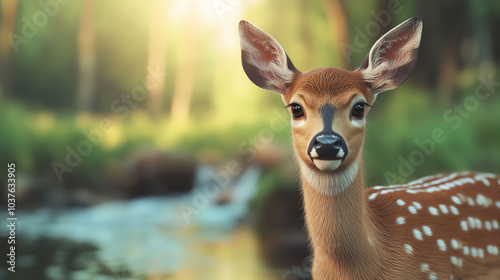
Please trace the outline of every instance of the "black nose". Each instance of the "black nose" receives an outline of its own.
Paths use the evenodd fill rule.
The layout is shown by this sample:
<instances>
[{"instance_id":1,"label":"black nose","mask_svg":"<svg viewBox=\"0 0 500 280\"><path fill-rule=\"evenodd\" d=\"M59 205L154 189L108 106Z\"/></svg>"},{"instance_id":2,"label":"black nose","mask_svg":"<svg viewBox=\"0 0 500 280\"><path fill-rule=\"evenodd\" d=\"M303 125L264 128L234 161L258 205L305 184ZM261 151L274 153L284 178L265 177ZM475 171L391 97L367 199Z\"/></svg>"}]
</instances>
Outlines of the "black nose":
<instances>
[{"instance_id":1,"label":"black nose","mask_svg":"<svg viewBox=\"0 0 500 280\"><path fill-rule=\"evenodd\" d=\"M324 145L329 145L337 149L337 150L341 148L341 140L338 136L334 135L322 135L324 134L317 136L315 140L317 145L321 146Z\"/></svg>"},{"instance_id":2,"label":"black nose","mask_svg":"<svg viewBox=\"0 0 500 280\"><path fill-rule=\"evenodd\" d=\"M344 142L341 136L333 134L327 134L321 133L316 136L312 141L311 145L309 149L309 156L314 148L315 152L314 158L329 159L344 159L347 155L347 148L343 142Z\"/></svg>"}]
</instances>

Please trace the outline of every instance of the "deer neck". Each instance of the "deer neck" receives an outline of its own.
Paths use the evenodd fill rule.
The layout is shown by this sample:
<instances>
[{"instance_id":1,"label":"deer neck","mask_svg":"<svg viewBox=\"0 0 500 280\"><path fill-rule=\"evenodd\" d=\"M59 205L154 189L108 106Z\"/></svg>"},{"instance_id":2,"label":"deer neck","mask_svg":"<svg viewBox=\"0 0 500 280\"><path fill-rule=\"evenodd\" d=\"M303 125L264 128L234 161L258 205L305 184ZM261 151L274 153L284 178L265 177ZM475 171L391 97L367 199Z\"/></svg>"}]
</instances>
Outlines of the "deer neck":
<instances>
[{"instance_id":1,"label":"deer neck","mask_svg":"<svg viewBox=\"0 0 500 280\"><path fill-rule=\"evenodd\" d=\"M305 177L303 172L301 172L306 222L314 251L313 276L316 269L329 270L320 272L325 278L338 278L333 274L343 270L346 274L341 276L345 279L354 278L363 279L368 278L379 270L383 252L382 247L375 223L375 218L367 205L364 193L365 186L363 174L363 169L361 165L362 159L352 164L358 164L354 178L348 182L349 186L332 186L342 191L332 194L323 194L318 191L318 186L311 185ZM333 180L333 184L346 182L347 181ZM336 270L336 266L343 268Z\"/></svg>"}]
</instances>

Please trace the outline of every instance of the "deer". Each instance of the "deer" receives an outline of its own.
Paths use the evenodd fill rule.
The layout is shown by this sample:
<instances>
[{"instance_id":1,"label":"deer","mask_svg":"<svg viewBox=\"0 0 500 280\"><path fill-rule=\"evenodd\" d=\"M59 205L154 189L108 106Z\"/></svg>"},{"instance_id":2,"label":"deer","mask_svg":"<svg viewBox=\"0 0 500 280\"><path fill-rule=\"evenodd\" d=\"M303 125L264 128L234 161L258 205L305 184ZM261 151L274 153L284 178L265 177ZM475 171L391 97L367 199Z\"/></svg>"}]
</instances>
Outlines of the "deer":
<instances>
[{"instance_id":1,"label":"deer","mask_svg":"<svg viewBox=\"0 0 500 280\"><path fill-rule=\"evenodd\" d=\"M366 188L364 175L363 152L366 117L380 93L396 88L408 79L416 65L423 25L420 17L413 17L394 27L375 42L360 67L352 71L329 67L302 72L296 68L282 46L270 35L247 21L239 21L239 31L242 66L249 80L262 89L278 93L291 116L290 124L294 152L299 171L306 225L312 250L312 278L318 279L500 279L500 228L500 177L494 174L467 172L432 175L404 184Z\"/></svg>"}]
</instances>

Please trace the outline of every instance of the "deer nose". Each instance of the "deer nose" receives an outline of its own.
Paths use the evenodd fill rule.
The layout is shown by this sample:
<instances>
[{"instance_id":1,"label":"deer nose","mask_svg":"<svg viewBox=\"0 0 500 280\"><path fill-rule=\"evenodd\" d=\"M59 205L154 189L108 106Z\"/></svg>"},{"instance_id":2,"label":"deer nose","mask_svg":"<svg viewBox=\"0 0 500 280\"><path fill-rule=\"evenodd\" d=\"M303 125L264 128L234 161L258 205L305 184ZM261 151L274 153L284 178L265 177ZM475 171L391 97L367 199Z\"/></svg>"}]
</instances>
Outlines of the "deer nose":
<instances>
[{"instance_id":1,"label":"deer nose","mask_svg":"<svg viewBox=\"0 0 500 280\"><path fill-rule=\"evenodd\" d=\"M341 148L341 140L338 136L334 135L322 135L324 134L317 136L315 140L317 145L330 145L337 149Z\"/></svg>"},{"instance_id":2,"label":"deer nose","mask_svg":"<svg viewBox=\"0 0 500 280\"><path fill-rule=\"evenodd\" d=\"M320 134L314 138L314 143L310 154L311 158L322 159L334 160L339 159L344 159L347 154L347 149L344 149L342 142L343 142L342 138L336 135L332 134Z\"/></svg>"}]
</instances>

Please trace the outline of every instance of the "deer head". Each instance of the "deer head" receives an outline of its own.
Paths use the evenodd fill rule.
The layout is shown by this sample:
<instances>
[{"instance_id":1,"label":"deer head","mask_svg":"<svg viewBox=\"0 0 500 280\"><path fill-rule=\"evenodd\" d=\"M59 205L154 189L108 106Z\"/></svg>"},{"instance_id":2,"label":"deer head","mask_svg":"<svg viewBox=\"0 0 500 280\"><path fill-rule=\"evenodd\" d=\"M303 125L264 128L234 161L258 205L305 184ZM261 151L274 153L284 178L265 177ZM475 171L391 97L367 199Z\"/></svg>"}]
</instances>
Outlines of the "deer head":
<instances>
[{"instance_id":1,"label":"deer head","mask_svg":"<svg viewBox=\"0 0 500 280\"><path fill-rule=\"evenodd\" d=\"M332 67L320 68L305 72L297 70L281 45L272 37L260 29L245 21L240 21L239 28L243 68L249 79L259 87L280 94L284 103L290 112L293 142L295 153L303 178L320 193L332 195L341 192L351 184L362 165L362 151L366 120L366 116L379 93L396 88L408 78L415 67L422 28L421 19L416 17L407 20L385 34L375 43L359 68L353 71L348 71Z\"/></svg>"}]
</instances>

